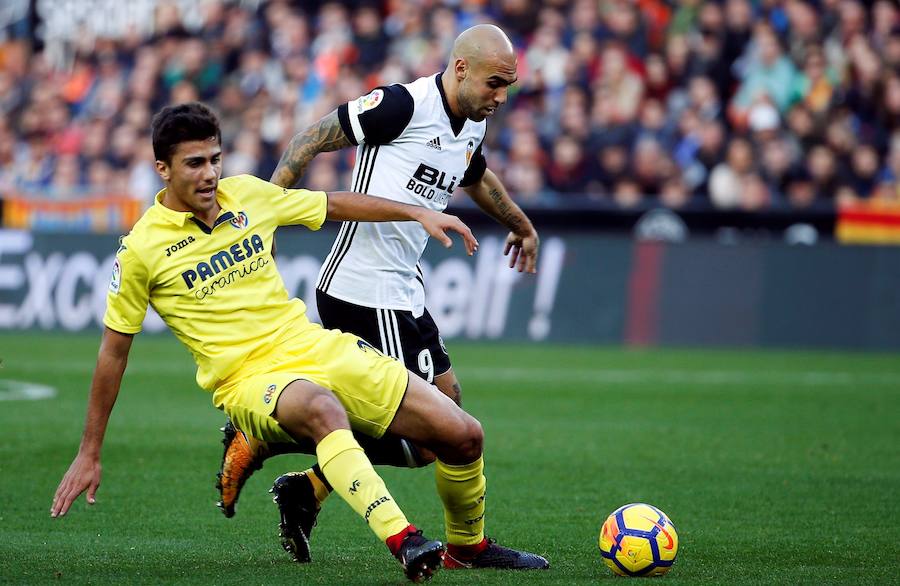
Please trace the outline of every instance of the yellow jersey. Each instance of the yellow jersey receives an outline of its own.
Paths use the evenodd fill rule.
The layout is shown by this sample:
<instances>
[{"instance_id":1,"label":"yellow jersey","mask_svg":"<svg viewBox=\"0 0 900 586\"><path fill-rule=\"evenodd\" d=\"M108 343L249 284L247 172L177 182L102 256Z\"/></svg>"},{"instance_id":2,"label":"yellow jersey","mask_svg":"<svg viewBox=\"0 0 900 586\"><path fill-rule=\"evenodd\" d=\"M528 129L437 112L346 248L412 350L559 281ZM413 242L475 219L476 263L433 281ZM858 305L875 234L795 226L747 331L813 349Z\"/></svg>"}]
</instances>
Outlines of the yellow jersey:
<instances>
[{"instance_id":1,"label":"yellow jersey","mask_svg":"<svg viewBox=\"0 0 900 586\"><path fill-rule=\"evenodd\" d=\"M150 303L175 335L192 353L198 368L196 378L202 388L211 390L238 369L249 355L263 351L279 337L282 329L303 322L306 306L299 298L290 299L271 254L274 230L281 225L300 224L317 231L325 221L328 201L324 192L286 189L249 175L240 175L219 180L216 198L222 209L211 229L188 212L179 212L161 205L165 189L157 194L154 205L144 213L128 235L123 238L117 254L109 287L104 324L114 331L129 334L138 333Z\"/></svg>"}]
</instances>

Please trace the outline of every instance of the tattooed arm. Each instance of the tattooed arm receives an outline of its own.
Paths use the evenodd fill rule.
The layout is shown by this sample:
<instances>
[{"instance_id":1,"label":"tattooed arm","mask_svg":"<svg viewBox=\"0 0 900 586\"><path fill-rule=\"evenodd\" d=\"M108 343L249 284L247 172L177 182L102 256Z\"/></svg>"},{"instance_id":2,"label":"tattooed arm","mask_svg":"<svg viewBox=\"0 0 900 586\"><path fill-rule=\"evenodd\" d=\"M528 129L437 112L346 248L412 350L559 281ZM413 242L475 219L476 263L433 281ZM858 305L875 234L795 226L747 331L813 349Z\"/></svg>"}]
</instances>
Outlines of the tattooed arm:
<instances>
[{"instance_id":1,"label":"tattooed arm","mask_svg":"<svg viewBox=\"0 0 900 586\"><path fill-rule=\"evenodd\" d=\"M486 169L481 179L472 185L463 188L480 208L510 230L506 243L504 254L510 254L510 268L516 267L519 272L535 273L539 246L539 238L530 220L517 204L513 202L499 179L490 169Z\"/></svg>"},{"instance_id":2,"label":"tattooed arm","mask_svg":"<svg viewBox=\"0 0 900 586\"><path fill-rule=\"evenodd\" d=\"M305 173L307 167L313 158L320 152L335 151L353 144L343 131L339 120L337 110L333 111L305 130L295 135L282 156L272 176L270 181L280 186L290 188L296 185Z\"/></svg>"}]
</instances>

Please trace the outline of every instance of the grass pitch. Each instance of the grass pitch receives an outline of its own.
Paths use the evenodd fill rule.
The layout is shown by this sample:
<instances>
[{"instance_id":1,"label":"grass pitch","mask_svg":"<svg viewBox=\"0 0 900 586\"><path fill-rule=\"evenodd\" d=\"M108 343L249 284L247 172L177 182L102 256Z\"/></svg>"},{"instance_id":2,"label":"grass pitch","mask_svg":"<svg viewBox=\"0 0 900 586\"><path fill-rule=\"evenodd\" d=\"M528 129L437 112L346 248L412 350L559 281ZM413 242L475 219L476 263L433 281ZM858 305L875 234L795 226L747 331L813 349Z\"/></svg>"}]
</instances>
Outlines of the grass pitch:
<instances>
[{"instance_id":1,"label":"grass pitch","mask_svg":"<svg viewBox=\"0 0 900 586\"><path fill-rule=\"evenodd\" d=\"M646 501L669 513L682 541L674 569L661 580L669 584L897 583L899 565L900 487L900 360L891 355L740 351L628 350L589 347L477 345L456 343L450 346L463 389L464 406L485 424L488 486L487 533L505 544L546 554L553 567L547 572L440 572L433 584L582 584L616 580L603 564L596 547L599 528L607 513L627 502ZM19 333L0 335L1 378L53 387L55 398L14 401L9 382L0 384L0 583L60 583L402 584L400 568L346 504L332 496L322 513L312 539L314 563L303 566L290 562L277 541L277 512L266 491L277 474L311 464L309 456L283 456L269 461L247 484L234 519L225 519L215 506L214 477L221 453L219 428L225 418L195 386L189 354L170 336L138 336L107 434L98 504L89 507L82 496L66 517L51 521L48 512L54 490L77 449L99 336L61 336ZM442 518L430 470L380 469L391 491L411 520L432 536L442 536Z\"/></svg>"}]
</instances>

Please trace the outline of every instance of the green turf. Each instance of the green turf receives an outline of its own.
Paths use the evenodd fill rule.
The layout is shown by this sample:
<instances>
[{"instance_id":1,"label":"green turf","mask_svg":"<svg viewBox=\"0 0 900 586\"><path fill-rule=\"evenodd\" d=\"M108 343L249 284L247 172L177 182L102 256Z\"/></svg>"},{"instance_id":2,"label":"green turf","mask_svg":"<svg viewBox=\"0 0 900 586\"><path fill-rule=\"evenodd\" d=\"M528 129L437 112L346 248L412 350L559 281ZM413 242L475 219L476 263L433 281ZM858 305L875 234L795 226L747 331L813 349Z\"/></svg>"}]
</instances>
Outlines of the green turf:
<instances>
[{"instance_id":1,"label":"green turf","mask_svg":"<svg viewBox=\"0 0 900 586\"><path fill-rule=\"evenodd\" d=\"M628 351L607 348L455 344L452 348L467 407L485 426L489 534L508 544L545 554L553 565L547 573L441 572L435 584L582 584L615 579L602 563L595 545L600 524L609 512L627 502L646 501L666 510L678 528L681 546L674 570L661 580L670 584L897 583L899 564L900 488L900 361L894 355L739 351ZM234 519L225 519L215 506L214 474L219 464L221 415L195 386L189 355L170 337L138 337L107 435L103 483L93 508L80 499L66 518L50 520L48 511L53 491L75 452L81 431L89 379L97 349L97 336L0 335L1 378L47 384L59 390L56 399L0 402L0 583L67 583L400 584L400 568L346 505L335 497L328 502L313 537L314 564L302 566L289 562L276 539L276 511L266 492L276 474L308 465L310 458L289 455L271 461L248 482ZM429 470L381 469L389 488L412 520L434 537L441 535L441 514Z\"/></svg>"}]
</instances>

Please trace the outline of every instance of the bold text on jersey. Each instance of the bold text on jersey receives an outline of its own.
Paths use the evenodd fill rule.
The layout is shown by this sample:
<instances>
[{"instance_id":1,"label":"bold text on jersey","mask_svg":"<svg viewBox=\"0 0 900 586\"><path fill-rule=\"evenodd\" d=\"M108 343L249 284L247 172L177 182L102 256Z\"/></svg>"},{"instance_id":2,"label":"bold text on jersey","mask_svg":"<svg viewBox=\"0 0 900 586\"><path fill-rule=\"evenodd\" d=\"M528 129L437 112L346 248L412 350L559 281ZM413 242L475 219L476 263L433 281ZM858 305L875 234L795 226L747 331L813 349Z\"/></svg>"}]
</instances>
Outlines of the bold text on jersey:
<instances>
[{"instance_id":1,"label":"bold text on jersey","mask_svg":"<svg viewBox=\"0 0 900 586\"><path fill-rule=\"evenodd\" d=\"M166 249L166 257L170 257L174 252L176 252L182 248L195 241L195 238L192 236L188 236L187 238L173 244Z\"/></svg>"},{"instance_id":2,"label":"bold text on jersey","mask_svg":"<svg viewBox=\"0 0 900 586\"><path fill-rule=\"evenodd\" d=\"M232 266L237 262L241 262L264 250L264 246L261 236L254 234L248 238L214 254L210 257L209 262L201 262L197 264L196 269L189 269L181 273L188 290L195 288L198 276L202 282L218 274L222 271Z\"/></svg>"},{"instance_id":3,"label":"bold text on jersey","mask_svg":"<svg viewBox=\"0 0 900 586\"><path fill-rule=\"evenodd\" d=\"M438 203L445 204L454 190L457 184L457 176L451 176L448 181L447 174L443 171L439 170L421 163L407 184L406 188L416 194L428 200L436 200Z\"/></svg>"}]
</instances>

